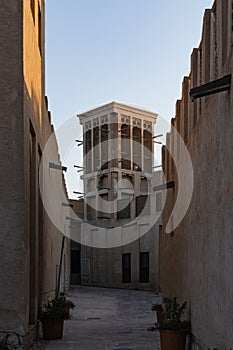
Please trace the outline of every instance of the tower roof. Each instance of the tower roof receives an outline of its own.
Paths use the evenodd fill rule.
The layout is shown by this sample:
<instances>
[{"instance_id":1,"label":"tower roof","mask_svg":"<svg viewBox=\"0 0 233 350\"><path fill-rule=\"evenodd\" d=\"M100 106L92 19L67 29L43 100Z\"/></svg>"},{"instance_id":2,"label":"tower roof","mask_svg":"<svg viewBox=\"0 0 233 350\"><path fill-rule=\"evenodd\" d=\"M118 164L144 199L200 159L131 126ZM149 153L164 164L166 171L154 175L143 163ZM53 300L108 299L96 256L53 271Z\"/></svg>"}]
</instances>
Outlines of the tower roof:
<instances>
[{"instance_id":1,"label":"tower roof","mask_svg":"<svg viewBox=\"0 0 233 350\"><path fill-rule=\"evenodd\" d=\"M90 109L82 113L77 115L77 117L79 117L81 125L86 118L87 118L100 116L105 113L109 113L116 112L124 114L131 113L140 118L141 117L148 117L154 119L155 123L158 116L158 114L154 112L134 106L128 105L121 103L113 101L112 102Z\"/></svg>"}]
</instances>

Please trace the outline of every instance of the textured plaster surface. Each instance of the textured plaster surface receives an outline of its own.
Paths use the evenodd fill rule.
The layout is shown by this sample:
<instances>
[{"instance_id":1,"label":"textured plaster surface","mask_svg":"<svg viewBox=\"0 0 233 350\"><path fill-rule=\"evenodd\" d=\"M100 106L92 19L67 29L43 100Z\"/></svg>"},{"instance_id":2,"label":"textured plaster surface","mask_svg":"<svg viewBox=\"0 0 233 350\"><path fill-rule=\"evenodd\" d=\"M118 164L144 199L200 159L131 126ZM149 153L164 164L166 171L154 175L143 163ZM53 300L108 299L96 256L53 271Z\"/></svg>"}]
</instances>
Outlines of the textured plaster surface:
<instances>
[{"instance_id":1,"label":"textured plaster surface","mask_svg":"<svg viewBox=\"0 0 233 350\"><path fill-rule=\"evenodd\" d=\"M176 296L182 301L188 301L188 308L187 317L191 318L193 338L193 349L197 350L217 348L222 349L232 348L233 330L232 316L233 274L232 262L233 234L233 189L232 184L233 162L232 140L233 128L233 91L231 86L231 90L204 97L198 100L197 118L196 122L192 119L194 115L195 103L191 105L191 110L185 114L178 112L176 116L177 125L181 123L189 125L187 145L193 164L194 176L194 187L193 196L187 213L179 227L174 230L174 236L163 233L163 277L162 288L163 296L169 297ZM217 74L214 78L233 73L233 60L232 51L228 50L228 57L222 62L223 57L225 56L227 47L221 40L220 33L226 39L228 33L232 33L229 18L220 17L228 5L227 16L229 17L232 11L230 1L216 0L217 19L217 50L218 60L212 60L212 66L209 67L210 58L207 54L211 46L208 39L212 26L209 27L209 11L206 12L204 21L202 47L205 52L202 64L206 75L201 77L205 83L211 78L208 74L209 68ZM165 227L175 200L176 192L169 191L165 210L163 214L163 223ZM195 73L201 75L198 63L193 55L191 78L191 84ZM179 186L185 185L180 183L175 172L167 174L172 177ZM183 90L182 104L187 103L187 98ZM168 171L168 164L166 160L166 171ZM213 66L217 61L219 66Z\"/></svg>"}]
</instances>

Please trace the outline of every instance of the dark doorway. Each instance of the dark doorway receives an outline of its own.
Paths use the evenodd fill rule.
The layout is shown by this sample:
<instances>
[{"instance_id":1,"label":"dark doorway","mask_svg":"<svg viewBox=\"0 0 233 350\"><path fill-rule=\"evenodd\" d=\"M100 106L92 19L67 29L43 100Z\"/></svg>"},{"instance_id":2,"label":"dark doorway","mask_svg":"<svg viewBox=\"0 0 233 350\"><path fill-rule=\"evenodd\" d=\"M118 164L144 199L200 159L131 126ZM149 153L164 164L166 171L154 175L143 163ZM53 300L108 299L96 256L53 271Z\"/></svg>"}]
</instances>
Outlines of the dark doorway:
<instances>
[{"instance_id":1,"label":"dark doorway","mask_svg":"<svg viewBox=\"0 0 233 350\"><path fill-rule=\"evenodd\" d=\"M149 283L149 252L143 252L141 253L140 254L140 283Z\"/></svg>"},{"instance_id":2,"label":"dark doorway","mask_svg":"<svg viewBox=\"0 0 233 350\"><path fill-rule=\"evenodd\" d=\"M131 281L131 254L127 253L122 255L122 282L125 283L130 283Z\"/></svg>"},{"instance_id":3,"label":"dark doorway","mask_svg":"<svg viewBox=\"0 0 233 350\"><path fill-rule=\"evenodd\" d=\"M71 250L71 284L80 284L81 282L81 257L80 250Z\"/></svg>"}]
</instances>

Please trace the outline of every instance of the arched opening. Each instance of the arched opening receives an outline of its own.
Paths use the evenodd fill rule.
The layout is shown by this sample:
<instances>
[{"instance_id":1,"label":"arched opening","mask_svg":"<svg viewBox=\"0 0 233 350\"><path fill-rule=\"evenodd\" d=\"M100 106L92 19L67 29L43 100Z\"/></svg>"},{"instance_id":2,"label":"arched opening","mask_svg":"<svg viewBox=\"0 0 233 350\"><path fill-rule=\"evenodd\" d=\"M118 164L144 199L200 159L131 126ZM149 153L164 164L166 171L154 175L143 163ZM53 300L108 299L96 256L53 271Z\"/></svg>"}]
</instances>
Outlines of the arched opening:
<instances>
[{"instance_id":1,"label":"arched opening","mask_svg":"<svg viewBox=\"0 0 233 350\"><path fill-rule=\"evenodd\" d=\"M91 151L92 145L92 135L91 130L88 130L84 135L84 146L85 144L84 151L84 155L86 160L85 165L86 173L90 173L92 170L92 149Z\"/></svg>"},{"instance_id":2,"label":"arched opening","mask_svg":"<svg viewBox=\"0 0 233 350\"><path fill-rule=\"evenodd\" d=\"M152 135L149 131L145 130L144 131L143 136L144 154L144 172L149 173L153 172L152 171Z\"/></svg>"},{"instance_id":3,"label":"arched opening","mask_svg":"<svg viewBox=\"0 0 233 350\"><path fill-rule=\"evenodd\" d=\"M130 137L130 126L126 124L122 124L121 129L121 166L123 169L127 169L130 170L131 168L131 161L130 156L131 152Z\"/></svg>"},{"instance_id":4,"label":"arched opening","mask_svg":"<svg viewBox=\"0 0 233 350\"><path fill-rule=\"evenodd\" d=\"M99 127L95 127L93 133L93 139L94 155L94 171L97 171L98 170L99 160L100 156L99 158Z\"/></svg>"},{"instance_id":5,"label":"arched opening","mask_svg":"<svg viewBox=\"0 0 233 350\"><path fill-rule=\"evenodd\" d=\"M133 170L137 171L141 171L142 166L141 149L141 129L137 127L134 127L133 130Z\"/></svg>"},{"instance_id":6,"label":"arched opening","mask_svg":"<svg viewBox=\"0 0 233 350\"><path fill-rule=\"evenodd\" d=\"M109 125L105 124L101 126L101 162L100 167L101 165L101 170L109 169L108 168L108 135L109 133L108 126Z\"/></svg>"}]
</instances>

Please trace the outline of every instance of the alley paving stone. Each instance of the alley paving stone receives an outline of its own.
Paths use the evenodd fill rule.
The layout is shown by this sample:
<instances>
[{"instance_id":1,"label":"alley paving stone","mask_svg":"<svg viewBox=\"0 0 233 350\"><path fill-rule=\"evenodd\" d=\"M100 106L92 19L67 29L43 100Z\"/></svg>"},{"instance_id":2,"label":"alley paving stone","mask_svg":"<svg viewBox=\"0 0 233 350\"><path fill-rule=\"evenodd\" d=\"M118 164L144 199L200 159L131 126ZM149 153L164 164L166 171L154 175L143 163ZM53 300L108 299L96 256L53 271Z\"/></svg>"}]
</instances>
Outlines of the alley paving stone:
<instances>
[{"instance_id":1,"label":"alley paving stone","mask_svg":"<svg viewBox=\"0 0 233 350\"><path fill-rule=\"evenodd\" d=\"M155 318L155 314L151 310L151 305L159 300L157 295L152 292L103 288L76 286L71 288L71 290L68 296L76 305L75 309L71 311L72 319L65 322L64 333L64 338L60 340L52 341L41 343L41 346L47 350L160 350L159 334L157 331L151 332L147 329L154 326Z\"/></svg>"}]
</instances>

